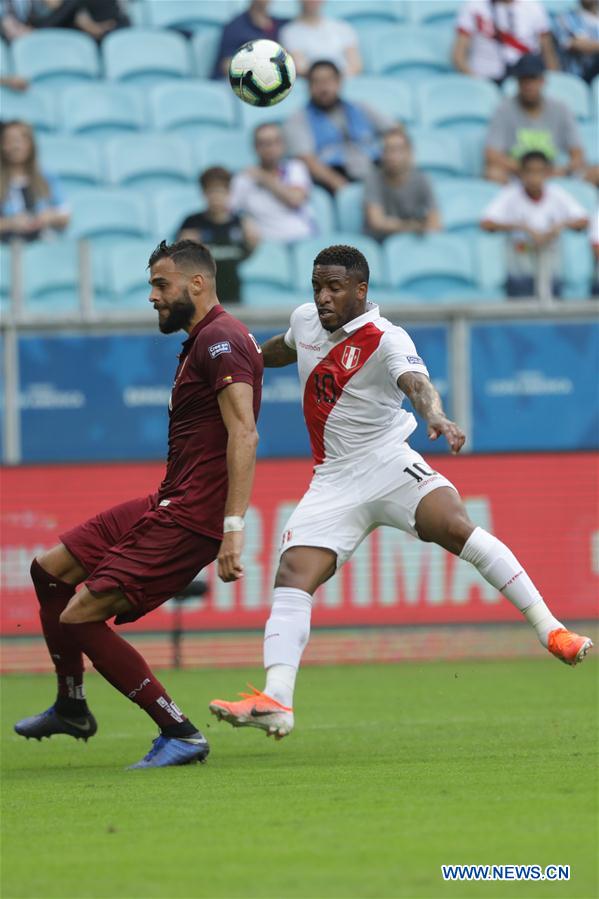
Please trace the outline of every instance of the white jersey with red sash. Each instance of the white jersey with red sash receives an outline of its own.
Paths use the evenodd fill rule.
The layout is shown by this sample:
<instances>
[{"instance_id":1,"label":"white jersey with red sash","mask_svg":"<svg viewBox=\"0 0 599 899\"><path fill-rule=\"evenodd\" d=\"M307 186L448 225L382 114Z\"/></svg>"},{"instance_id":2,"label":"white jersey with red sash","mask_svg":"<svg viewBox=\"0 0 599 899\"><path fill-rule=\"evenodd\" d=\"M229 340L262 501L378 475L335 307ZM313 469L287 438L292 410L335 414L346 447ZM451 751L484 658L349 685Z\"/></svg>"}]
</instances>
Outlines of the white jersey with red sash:
<instances>
[{"instance_id":1,"label":"white jersey with red sash","mask_svg":"<svg viewBox=\"0 0 599 899\"><path fill-rule=\"evenodd\" d=\"M397 378L406 371L429 374L408 333L381 316L377 305L368 302L366 312L331 334L322 328L316 307L312 302L297 308L292 314L285 341L298 354L298 368L303 394L303 410L310 437L315 466L335 466L337 462L363 458L372 448L399 447L416 428L416 421L413 415L401 408L404 396L397 386Z\"/></svg>"}]
</instances>

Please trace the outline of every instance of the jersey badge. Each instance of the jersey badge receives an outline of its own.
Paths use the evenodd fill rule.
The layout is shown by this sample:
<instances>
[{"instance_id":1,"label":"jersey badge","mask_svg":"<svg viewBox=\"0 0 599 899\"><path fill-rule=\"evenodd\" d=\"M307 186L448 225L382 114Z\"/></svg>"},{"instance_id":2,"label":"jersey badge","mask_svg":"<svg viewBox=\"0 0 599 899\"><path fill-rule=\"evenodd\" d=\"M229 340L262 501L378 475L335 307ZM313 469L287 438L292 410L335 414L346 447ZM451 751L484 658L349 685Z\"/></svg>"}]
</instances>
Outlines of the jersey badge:
<instances>
[{"instance_id":1,"label":"jersey badge","mask_svg":"<svg viewBox=\"0 0 599 899\"><path fill-rule=\"evenodd\" d=\"M229 341L222 341L211 346L207 349L211 357L211 358L215 358L221 354L226 353L231 353L231 346Z\"/></svg>"},{"instance_id":2,"label":"jersey badge","mask_svg":"<svg viewBox=\"0 0 599 899\"><path fill-rule=\"evenodd\" d=\"M424 365L424 363L422 359L418 356L406 356L406 359L409 364L413 364Z\"/></svg>"},{"instance_id":3,"label":"jersey badge","mask_svg":"<svg viewBox=\"0 0 599 899\"><path fill-rule=\"evenodd\" d=\"M347 346L344 350L341 361L344 368L349 371L353 370L358 366L361 353L361 349L353 346Z\"/></svg>"}]
</instances>

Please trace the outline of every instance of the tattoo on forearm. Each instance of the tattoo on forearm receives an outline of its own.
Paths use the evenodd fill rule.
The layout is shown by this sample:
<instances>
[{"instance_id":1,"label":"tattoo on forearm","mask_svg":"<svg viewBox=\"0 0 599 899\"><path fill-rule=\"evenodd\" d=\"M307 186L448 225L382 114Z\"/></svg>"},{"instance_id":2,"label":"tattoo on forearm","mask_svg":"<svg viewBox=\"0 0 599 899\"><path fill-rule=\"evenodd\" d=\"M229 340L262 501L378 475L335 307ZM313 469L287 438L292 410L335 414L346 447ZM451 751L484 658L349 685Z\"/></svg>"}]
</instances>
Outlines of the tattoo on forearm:
<instances>
[{"instance_id":1,"label":"tattoo on forearm","mask_svg":"<svg viewBox=\"0 0 599 899\"><path fill-rule=\"evenodd\" d=\"M409 399L417 413L427 421L432 415L445 415L440 396L435 387L427 377L421 374L408 372L398 378L398 385Z\"/></svg>"}]
</instances>

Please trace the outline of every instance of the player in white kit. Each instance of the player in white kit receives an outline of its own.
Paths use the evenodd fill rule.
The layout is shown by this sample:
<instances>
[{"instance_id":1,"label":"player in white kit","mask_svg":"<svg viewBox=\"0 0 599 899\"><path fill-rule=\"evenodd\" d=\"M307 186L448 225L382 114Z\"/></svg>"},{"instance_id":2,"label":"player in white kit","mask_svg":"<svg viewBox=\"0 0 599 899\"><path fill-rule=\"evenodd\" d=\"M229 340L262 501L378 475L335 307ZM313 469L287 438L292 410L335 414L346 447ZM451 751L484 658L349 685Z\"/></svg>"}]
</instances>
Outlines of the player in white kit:
<instances>
[{"instance_id":1,"label":"player in white kit","mask_svg":"<svg viewBox=\"0 0 599 899\"><path fill-rule=\"evenodd\" d=\"M255 726L280 739L293 729L293 693L301 656L309 638L312 597L316 589L347 561L364 538L379 525L393 526L425 541L434 542L476 566L482 576L524 614L546 649L571 666L581 662L592 644L589 638L569 632L552 614L518 560L502 542L471 522L455 487L405 442L416 427L415 417L401 408L404 395L427 424L429 438L445 437L453 453L459 453L466 439L460 428L445 415L440 398L408 333L381 317L378 307L367 300L369 266L360 251L348 246L332 246L320 252L313 265L314 303L303 304L292 313L289 331L267 341L262 347L265 367L278 367L297 362L303 393L303 409L315 464L313 480L283 530L271 612L264 632L265 689L246 694L238 701L212 700L209 708L219 718L237 726Z\"/></svg>"}]
</instances>

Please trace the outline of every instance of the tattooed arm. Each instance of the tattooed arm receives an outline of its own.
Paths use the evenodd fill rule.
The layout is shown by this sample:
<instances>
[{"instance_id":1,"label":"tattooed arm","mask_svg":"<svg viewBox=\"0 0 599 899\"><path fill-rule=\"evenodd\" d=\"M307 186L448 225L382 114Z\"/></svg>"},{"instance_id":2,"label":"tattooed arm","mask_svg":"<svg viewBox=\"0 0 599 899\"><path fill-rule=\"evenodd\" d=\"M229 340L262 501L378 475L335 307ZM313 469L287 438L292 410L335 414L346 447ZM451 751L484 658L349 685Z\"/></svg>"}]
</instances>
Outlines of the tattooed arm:
<instances>
[{"instance_id":1,"label":"tattooed arm","mask_svg":"<svg viewBox=\"0 0 599 899\"><path fill-rule=\"evenodd\" d=\"M448 419L444 412L441 399L434 386L426 375L416 372L407 372L399 376L397 383L400 389L409 399L416 412L426 421L428 428L428 435L431 440L435 440L441 435L445 436L452 452L456 454L460 451L465 441L465 435L458 425Z\"/></svg>"},{"instance_id":2,"label":"tattooed arm","mask_svg":"<svg viewBox=\"0 0 599 899\"><path fill-rule=\"evenodd\" d=\"M261 345L265 367L283 367L297 361L297 354L295 350L288 346L284 339L284 333L271 338Z\"/></svg>"}]
</instances>

